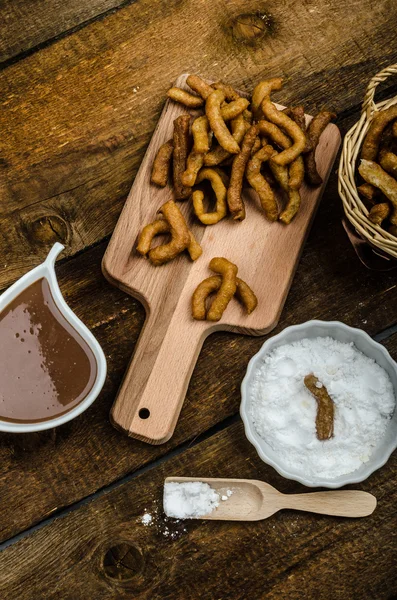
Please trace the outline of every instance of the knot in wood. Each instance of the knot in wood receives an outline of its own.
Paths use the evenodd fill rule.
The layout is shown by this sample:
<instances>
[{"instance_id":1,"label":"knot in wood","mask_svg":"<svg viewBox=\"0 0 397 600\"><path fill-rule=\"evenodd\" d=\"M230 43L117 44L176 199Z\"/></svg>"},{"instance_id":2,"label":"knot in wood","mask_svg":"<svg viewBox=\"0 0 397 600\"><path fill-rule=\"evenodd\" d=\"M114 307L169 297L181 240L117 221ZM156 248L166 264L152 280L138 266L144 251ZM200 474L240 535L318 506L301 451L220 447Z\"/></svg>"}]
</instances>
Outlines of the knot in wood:
<instances>
[{"instance_id":1,"label":"knot in wood","mask_svg":"<svg viewBox=\"0 0 397 600\"><path fill-rule=\"evenodd\" d=\"M232 24L232 33L235 40L248 45L254 45L263 38L265 34L271 32L273 21L272 17L265 13L256 13L252 14L242 14L235 18Z\"/></svg>"},{"instance_id":2,"label":"knot in wood","mask_svg":"<svg viewBox=\"0 0 397 600\"><path fill-rule=\"evenodd\" d=\"M30 224L27 225L27 230L28 236L31 241L45 245L57 242L66 243L68 236L68 225L62 218L56 215L50 215L48 216L44 216L37 219Z\"/></svg>"},{"instance_id":3,"label":"knot in wood","mask_svg":"<svg viewBox=\"0 0 397 600\"><path fill-rule=\"evenodd\" d=\"M103 560L103 570L106 576L113 580L122 581L126 581L131 579L141 572L143 567L144 562L142 554L137 547L128 542L119 542L108 549L105 554Z\"/></svg>"}]
</instances>

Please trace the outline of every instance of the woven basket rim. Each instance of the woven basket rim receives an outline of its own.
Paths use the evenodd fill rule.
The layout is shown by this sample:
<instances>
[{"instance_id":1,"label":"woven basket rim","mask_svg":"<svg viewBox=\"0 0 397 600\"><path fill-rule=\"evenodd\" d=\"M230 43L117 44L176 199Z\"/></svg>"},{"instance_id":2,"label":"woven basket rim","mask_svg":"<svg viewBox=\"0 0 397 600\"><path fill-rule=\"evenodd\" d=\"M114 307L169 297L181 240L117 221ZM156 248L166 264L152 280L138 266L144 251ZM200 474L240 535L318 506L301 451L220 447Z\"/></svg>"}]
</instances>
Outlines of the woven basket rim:
<instances>
[{"instance_id":1,"label":"woven basket rim","mask_svg":"<svg viewBox=\"0 0 397 600\"><path fill-rule=\"evenodd\" d=\"M397 96L375 103L374 98L377 86L391 75L397 75L397 63L382 70L371 79L368 85L362 106L362 112L360 118L349 130L344 137L338 172L338 191L342 201L346 217L360 235L372 245L378 248L388 255L397 258L397 237L386 231L379 226L372 223L368 218L369 211L363 203L358 193L355 178L356 166L363 141L374 115L381 110L385 110L397 103Z\"/></svg>"}]
</instances>

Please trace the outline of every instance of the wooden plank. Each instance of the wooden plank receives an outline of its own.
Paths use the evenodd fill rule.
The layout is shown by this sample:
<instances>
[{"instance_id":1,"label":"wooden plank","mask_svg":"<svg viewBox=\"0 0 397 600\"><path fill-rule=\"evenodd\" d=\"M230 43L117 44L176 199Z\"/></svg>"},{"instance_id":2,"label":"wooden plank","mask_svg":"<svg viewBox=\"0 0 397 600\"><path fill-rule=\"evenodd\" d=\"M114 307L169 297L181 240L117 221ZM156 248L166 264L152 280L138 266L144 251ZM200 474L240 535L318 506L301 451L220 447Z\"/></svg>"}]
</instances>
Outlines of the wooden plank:
<instances>
[{"instance_id":1,"label":"wooden plank","mask_svg":"<svg viewBox=\"0 0 397 600\"><path fill-rule=\"evenodd\" d=\"M397 19L397 6L390 0L344 3L322 0L315 6L289 1L272 6L272 14L257 16L258 5L254 0L237 0L231 3L215 0L203 12L200 0L160 2L141 0L95 22L3 71L0 75L1 115L0 217L2 228L0 254L6 257L0 277L0 288L8 285L25 270L40 262L54 239L64 241L71 255L96 242L111 233L163 104L164 93L177 74L185 70L228 79L234 84L250 90L260 77L281 74L288 78L285 90L277 97L285 102L304 100L309 113L327 103L342 111L361 101L368 78L381 67L397 60L395 45L385 43ZM249 24L245 25L243 15L250 15Z\"/></svg>"},{"instance_id":2,"label":"wooden plank","mask_svg":"<svg viewBox=\"0 0 397 600\"><path fill-rule=\"evenodd\" d=\"M85 3L75 0L64 2L60 0L36 0L32 3L25 0L3 0L0 9L0 63L18 59L18 55L34 51L37 47L49 42L58 36L77 27L85 25L84 23L100 16L101 14L116 8L124 2L120 0L96 0Z\"/></svg>"},{"instance_id":3,"label":"wooden plank","mask_svg":"<svg viewBox=\"0 0 397 600\"><path fill-rule=\"evenodd\" d=\"M243 598L328 600L333 597L348 600L367 598L388 599L397 594L397 579L395 564L397 518L394 507L397 497L395 477L397 458L395 453L386 465L367 480L349 488L366 490L378 498L378 506L370 517L359 519L345 519L284 510L268 520L251 523L211 521L168 521L162 513L162 486L166 476L178 476L255 478L268 482L284 493L306 493L306 487L281 477L270 467L262 463L244 435L242 424L238 423L205 441L63 517L4 550L0 557L0 588L4 597L24 599L39 597L81 600L85 599L138 598L142 600L163 600L179 598ZM152 525L144 526L140 520L145 511L153 516ZM396 335L392 347L397 350Z\"/></svg>"},{"instance_id":4,"label":"wooden plank","mask_svg":"<svg viewBox=\"0 0 397 600\"><path fill-rule=\"evenodd\" d=\"M330 173L340 144L340 135L337 127L330 123L323 133L316 154L317 165L323 181L322 186L314 187L303 184L300 190L302 205L297 215L289 225L269 222L265 217L257 196L252 190L244 192L246 217L240 224L230 218L224 219L214 227L203 227L195 218L190 202L181 202L179 207L195 237L201 244L202 256L192 264L184 255L159 268L138 254L135 249L139 235L145 225L153 221L159 208L172 196L172 185L160 188L150 182L153 161L160 146L172 137L175 118L186 113L186 108L169 100L164 109L103 259L102 269L109 281L143 302L148 310L148 317L133 358L124 379L111 413L112 422L130 436L154 444L166 443L172 435L185 397L191 374L205 338L212 332L224 330L254 335L262 335L269 332L276 326L288 293L305 242ZM248 316L238 303L230 303L219 322L195 321L191 315L191 302L193 291L209 274L209 262L215 256L226 257L238 266L239 277L248 282L258 298L258 307ZM187 91L186 74L179 77L175 84ZM145 420L140 417L142 409L148 416Z\"/></svg>"},{"instance_id":5,"label":"wooden plank","mask_svg":"<svg viewBox=\"0 0 397 600\"><path fill-rule=\"evenodd\" d=\"M238 411L240 396L239 387L249 359L259 348L266 338L254 338L227 333L215 333L206 340L192 376L185 403L175 435L167 445L155 448L127 438L115 431L108 421L109 411L143 323L145 313L139 303L107 283L100 272L100 263L106 244L102 244L75 258L67 261L57 267L60 286L69 305L94 333L104 349L108 362L108 378L102 394L89 410L71 423L50 432L20 436L1 434L0 439L0 509L1 539L5 539L41 520L55 510L74 502L165 454L182 442L193 439L212 426ZM350 325L360 327L373 334L397 322L396 286L394 273L373 273L363 268L356 258L340 224L341 209L334 183L328 187L318 213L276 333L287 326L313 318L342 320ZM328 252L334 246L339 252Z\"/></svg>"}]
</instances>

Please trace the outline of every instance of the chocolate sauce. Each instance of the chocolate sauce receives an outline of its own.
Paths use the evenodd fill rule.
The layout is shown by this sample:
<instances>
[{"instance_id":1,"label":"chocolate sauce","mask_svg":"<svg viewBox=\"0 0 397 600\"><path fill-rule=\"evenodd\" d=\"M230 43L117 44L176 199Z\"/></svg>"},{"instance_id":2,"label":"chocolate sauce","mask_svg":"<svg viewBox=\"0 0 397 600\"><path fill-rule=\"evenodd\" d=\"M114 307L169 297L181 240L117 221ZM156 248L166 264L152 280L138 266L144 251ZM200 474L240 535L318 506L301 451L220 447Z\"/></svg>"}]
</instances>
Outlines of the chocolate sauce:
<instances>
[{"instance_id":1,"label":"chocolate sauce","mask_svg":"<svg viewBox=\"0 0 397 600\"><path fill-rule=\"evenodd\" d=\"M55 303L47 279L42 278L29 286L4 308L0 316L0 420L27 423L46 421L67 412L87 397L95 382L97 371L96 359L90 347L67 320Z\"/></svg>"}]
</instances>

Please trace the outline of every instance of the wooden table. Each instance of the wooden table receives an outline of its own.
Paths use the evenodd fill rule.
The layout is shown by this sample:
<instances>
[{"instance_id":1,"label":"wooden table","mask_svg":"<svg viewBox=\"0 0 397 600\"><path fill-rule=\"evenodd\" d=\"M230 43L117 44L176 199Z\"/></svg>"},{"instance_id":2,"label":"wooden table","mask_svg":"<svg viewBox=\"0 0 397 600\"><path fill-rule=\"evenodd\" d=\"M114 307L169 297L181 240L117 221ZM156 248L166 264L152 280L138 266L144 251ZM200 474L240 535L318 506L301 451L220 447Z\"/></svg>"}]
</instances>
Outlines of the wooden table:
<instances>
[{"instance_id":1,"label":"wooden table","mask_svg":"<svg viewBox=\"0 0 397 600\"><path fill-rule=\"evenodd\" d=\"M74 0L6 0L0 6L1 101L0 200L0 290L41 261L54 241L62 241L68 250L56 269L66 301L95 334L107 355L109 373L102 394L86 413L63 427L36 435L0 435L0 522L1 526L0 597L5 600L199 599L389 599L397 595L396 546L396 453L383 468L355 488L371 491L378 499L378 508L369 519L347 520L285 511L262 523L198 522L168 524L161 515L162 482L166 475L222 476L264 479L286 493L305 491L303 486L284 479L260 460L246 439L238 414L241 381L248 361L266 339L216 333L204 343L174 438L156 448L125 437L112 428L107 416L145 318L141 304L106 283L100 269L101 259L162 108L165 91L180 72L197 72L212 78L222 78L247 91L262 77L281 75L287 78L282 101L303 101L309 113L326 105L337 110L342 134L357 120L367 80L379 69L397 61L395 38L397 7L393 0L314 0L259 3L252 0L91 0L87 3ZM371 272L360 264L342 228L336 174L332 174L277 330L312 318L340 320L363 329L382 342L397 359L396 272ZM156 525L145 527L139 520L145 510L153 514L157 510ZM396 93L396 81L389 80L380 91L384 98Z\"/></svg>"}]
</instances>

